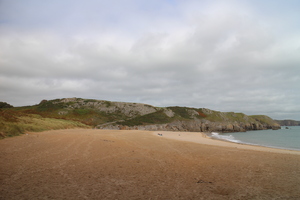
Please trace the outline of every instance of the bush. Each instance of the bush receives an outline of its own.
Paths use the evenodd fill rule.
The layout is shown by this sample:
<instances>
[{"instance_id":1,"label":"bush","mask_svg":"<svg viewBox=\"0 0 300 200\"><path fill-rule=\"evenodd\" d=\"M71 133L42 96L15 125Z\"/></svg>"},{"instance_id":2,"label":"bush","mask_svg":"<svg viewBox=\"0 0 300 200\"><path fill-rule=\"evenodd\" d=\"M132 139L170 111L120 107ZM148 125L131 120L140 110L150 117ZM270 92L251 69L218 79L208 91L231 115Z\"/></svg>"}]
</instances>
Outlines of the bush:
<instances>
[{"instance_id":1,"label":"bush","mask_svg":"<svg viewBox=\"0 0 300 200\"><path fill-rule=\"evenodd\" d=\"M0 102L0 109L3 108L12 108L13 106L5 102Z\"/></svg>"}]
</instances>

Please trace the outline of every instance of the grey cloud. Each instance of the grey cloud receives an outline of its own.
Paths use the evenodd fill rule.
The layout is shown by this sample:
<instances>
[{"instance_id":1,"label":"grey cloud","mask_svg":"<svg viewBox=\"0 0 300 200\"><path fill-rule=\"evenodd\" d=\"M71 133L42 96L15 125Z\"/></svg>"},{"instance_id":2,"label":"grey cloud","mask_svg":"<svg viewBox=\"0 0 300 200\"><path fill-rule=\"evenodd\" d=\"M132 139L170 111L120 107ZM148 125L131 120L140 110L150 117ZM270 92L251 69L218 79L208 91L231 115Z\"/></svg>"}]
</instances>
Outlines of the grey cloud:
<instances>
[{"instance_id":1,"label":"grey cloud","mask_svg":"<svg viewBox=\"0 0 300 200\"><path fill-rule=\"evenodd\" d=\"M112 2L98 9L105 12L97 15L96 8L75 18L81 25L90 18L89 24L77 27L71 23L66 35L63 26L83 5L88 11L91 5L97 6L101 4L74 4L65 16L62 9L57 16L64 16L63 22L51 21L53 27L58 26L57 30L46 31L32 24L27 31L6 26L0 26L0 99L15 105L27 105L49 98L76 97L148 103L158 106L178 105L182 106L203 107L224 111L235 111L250 114L268 114L272 117L280 118L293 117L300 120L298 102L300 98L296 91L299 91L300 74L299 69L300 59L297 42L300 38L296 36L289 38L285 35L278 36L266 23L278 23L274 21L264 21L248 10L243 10L236 1L231 1L233 7L216 10L209 1L203 3L205 10L201 7L198 12L187 6L182 9L182 2L176 6L164 4L157 12L152 12L158 4L149 2L144 5L131 1L124 8L122 2L114 11L120 13L113 13L106 8L113 8ZM147 9L150 5L150 9L143 14L140 9ZM194 8L200 5L197 1L193 1ZM130 13L137 9L138 14ZM30 15L27 20L32 20ZM83 26L86 30L80 30ZM25 10L23 15L27 16ZM190 1L184 4L189 5Z\"/></svg>"}]
</instances>

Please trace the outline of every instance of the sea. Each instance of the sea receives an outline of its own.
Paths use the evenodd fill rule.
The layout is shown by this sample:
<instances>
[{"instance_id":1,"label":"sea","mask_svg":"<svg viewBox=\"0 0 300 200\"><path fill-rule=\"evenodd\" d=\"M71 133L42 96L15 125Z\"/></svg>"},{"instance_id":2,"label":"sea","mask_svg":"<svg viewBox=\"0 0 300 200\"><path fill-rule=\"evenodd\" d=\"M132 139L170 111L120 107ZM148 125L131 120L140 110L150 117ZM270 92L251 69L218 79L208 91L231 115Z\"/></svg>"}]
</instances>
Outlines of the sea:
<instances>
[{"instance_id":1,"label":"sea","mask_svg":"<svg viewBox=\"0 0 300 200\"><path fill-rule=\"evenodd\" d=\"M300 126L282 126L281 129L277 130L260 130L243 132L225 133L220 133L212 132L211 137L215 139L224 140L236 143L248 144L253 145L269 147L281 149L285 149L294 150L300 151Z\"/></svg>"}]
</instances>

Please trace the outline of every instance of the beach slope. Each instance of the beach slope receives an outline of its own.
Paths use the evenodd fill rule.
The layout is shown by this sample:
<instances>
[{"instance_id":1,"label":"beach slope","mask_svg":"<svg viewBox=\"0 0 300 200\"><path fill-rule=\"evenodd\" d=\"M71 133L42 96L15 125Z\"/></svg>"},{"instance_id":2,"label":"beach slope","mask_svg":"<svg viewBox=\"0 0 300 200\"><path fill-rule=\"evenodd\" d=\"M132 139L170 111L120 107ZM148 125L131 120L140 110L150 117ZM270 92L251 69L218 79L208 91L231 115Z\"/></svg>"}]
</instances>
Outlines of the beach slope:
<instances>
[{"instance_id":1,"label":"beach slope","mask_svg":"<svg viewBox=\"0 0 300 200\"><path fill-rule=\"evenodd\" d=\"M162 136L157 136L158 132L143 131L124 131L81 129L47 131L39 133L30 133L21 136L0 140L0 172L0 199L300 199L300 157L297 152L287 151L272 151L266 148L251 150L251 146L234 144L203 138L200 133L159 132Z\"/></svg>"}]
</instances>

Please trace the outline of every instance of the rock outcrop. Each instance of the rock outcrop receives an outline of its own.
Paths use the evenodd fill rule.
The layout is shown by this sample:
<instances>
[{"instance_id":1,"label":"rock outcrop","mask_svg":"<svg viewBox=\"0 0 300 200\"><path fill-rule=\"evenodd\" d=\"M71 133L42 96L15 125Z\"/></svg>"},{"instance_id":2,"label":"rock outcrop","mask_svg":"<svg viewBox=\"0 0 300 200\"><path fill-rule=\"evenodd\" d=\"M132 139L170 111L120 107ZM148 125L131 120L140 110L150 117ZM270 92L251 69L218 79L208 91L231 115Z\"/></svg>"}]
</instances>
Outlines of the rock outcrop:
<instances>
[{"instance_id":1,"label":"rock outcrop","mask_svg":"<svg viewBox=\"0 0 300 200\"><path fill-rule=\"evenodd\" d=\"M107 113L107 114L114 113L119 113L124 115L129 118L137 116L144 115L155 112L158 110L156 108L150 105L138 103L115 102L100 100L89 100L78 98L65 98L60 101L60 103L64 103L69 106L67 107L70 109L88 108Z\"/></svg>"},{"instance_id":2,"label":"rock outcrop","mask_svg":"<svg viewBox=\"0 0 300 200\"><path fill-rule=\"evenodd\" d=\"M156 124L134 125L129 125L125 123L112 123L108 125L99 125L98 128L107 129L134 130L140 130L163 131L178 131L201 132L218 132L222 133L229 132L241 132L253 130L258 130L273 129L275 130L280 128L280 125L273 120L269 117L264 115L248 116L242 113L226 112L219 112L204 108L199 109L176 107L176 109L172 108L167 108L168 112L172 112L172 118L175 119L168 123ZM185 116L185 119L176 119L173 117L178 115Z\"/></svg>"},{"instance_id":3,"label":"rock outcrop","mask_svg":"<svg viewBox=\"0 0 300 200\"><path fill-rule=\"evenodd\" d=\"M180 120L169 123L163 124L157 124L141 125L133 126L119 125L115 125L111 124L103 126L99 125L98 128L103 129L126 130L138 130L161 131L178 131L199 132L217 132L221 133L232 132L243 132L253 130L279 129L281 127L277 124L271 125L258 122L254 123L249 123L237 122L233 123L227 122L212 122L205 120L194 119L187 121L180 121Z\"/></svg>"},{"instance_id":4,"label":"rock outcrop","mask_svg":"<svg viewBox=\"0 0 300 200\"><path fill-rule=\"evenodd\" d=\"M109 101L75 98L66 98L48 101L44 100L38 105L40 109L53 112L54 107L57 114L63 117L76 117L82 120L85 116L90 118L89 123L94 123L95 128L104 129L133 129L159 131L179 131L202 132L241 132L251 130L279 129L280 125L267 116L260 115L252 116L248 116L242 113L226 112L221 112L203 108L173 107L155 107L150 105L138 103L113 102Z\"/></svg>"},{"instance_id":5,"label":"rock outcrop","mask_svg":"<svg viewBox=\"0 0 300 200\"><path fill-rule=\"evenodd\" d=\"M282 126L300 126L300 121L290 120L275 120L276 122Z\"/></svg>"}]
</instances>

